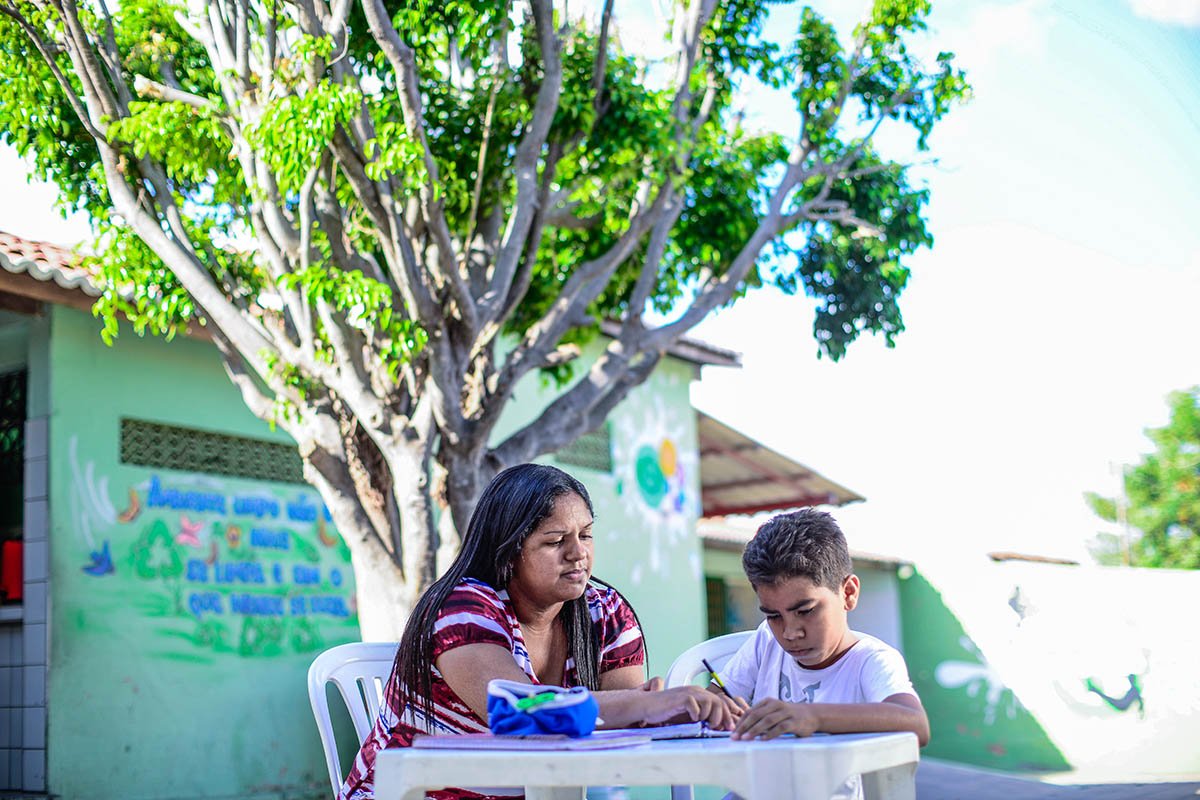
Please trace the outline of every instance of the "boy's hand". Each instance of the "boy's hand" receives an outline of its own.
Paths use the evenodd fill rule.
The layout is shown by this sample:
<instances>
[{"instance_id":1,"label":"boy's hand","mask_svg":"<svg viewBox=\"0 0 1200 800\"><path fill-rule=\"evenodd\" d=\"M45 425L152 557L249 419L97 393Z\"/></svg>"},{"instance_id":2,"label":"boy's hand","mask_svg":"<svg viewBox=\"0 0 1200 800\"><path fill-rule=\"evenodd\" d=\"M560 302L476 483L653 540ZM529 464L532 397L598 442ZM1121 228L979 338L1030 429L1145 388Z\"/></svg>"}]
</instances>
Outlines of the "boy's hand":
<instances>
[{"instance_id":1,"label":"boy's hand","mask_svg":"<svg viewBox=\"0 0 1200 800\"><path fill-rule=\"evenodd\" d=\"M817 731L819 723L816 711L811 704L788 702L773 698L764 700L745 712L732 735L731 739L772 739L788 733L803 737L811 735Z\"/></svg>"}]
</instances>

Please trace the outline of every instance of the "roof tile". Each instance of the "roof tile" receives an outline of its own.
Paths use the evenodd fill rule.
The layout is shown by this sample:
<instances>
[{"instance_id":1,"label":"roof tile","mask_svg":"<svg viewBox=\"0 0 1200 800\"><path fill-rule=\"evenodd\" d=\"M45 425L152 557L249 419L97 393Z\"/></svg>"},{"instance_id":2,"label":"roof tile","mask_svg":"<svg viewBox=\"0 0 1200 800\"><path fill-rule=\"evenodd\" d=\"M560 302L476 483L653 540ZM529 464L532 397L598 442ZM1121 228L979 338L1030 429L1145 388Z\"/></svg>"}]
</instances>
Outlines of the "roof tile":
<instances>
[{"instance_id":1,"label":"roof tile","mask_svg":"<svg viewBox=\"0 0 1200 800\"><path fill-rule=\"evenodd\" d=\"M44 282L52 281L64 289L81 291L92 297L101 295L101 288L91 274L79 266L80 256L71 249L51 243L26 239L0 230L0 267L12 274L27 274L37 280Z\"/></svg>"}]
</instances>

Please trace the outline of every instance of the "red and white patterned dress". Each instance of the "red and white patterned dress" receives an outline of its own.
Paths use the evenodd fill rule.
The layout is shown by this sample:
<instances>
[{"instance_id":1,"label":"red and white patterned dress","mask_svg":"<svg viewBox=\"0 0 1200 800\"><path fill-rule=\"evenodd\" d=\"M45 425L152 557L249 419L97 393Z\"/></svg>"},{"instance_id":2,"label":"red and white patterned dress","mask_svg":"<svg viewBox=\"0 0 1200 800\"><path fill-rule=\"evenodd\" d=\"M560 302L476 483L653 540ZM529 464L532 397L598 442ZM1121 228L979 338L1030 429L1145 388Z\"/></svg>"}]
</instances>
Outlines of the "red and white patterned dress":
<instances>
[{"instance_id":1,"label":"red and white patterned dress","mask_svg":"<svg viewBox=\"0 0 1200 800\"><path fill-rule=\"evenodd\" d=\"M469 644L494 644L506 648L533 683L540 683L534 673L520 627L506 591L498 591L478 580L466 578L447 597L435 622L432 639L433 661L447 651ZM374 796L374 766L376 754L381 748L410 746L415 735L427 731L420 709L401 709L398 674L393 671L384 692L384 704L372 731L363 744L339 794L339 800L371 800ZM589 585L584 592L600 644L600 675L618 668L644 663L642 634L631 608L615 590ZM450 689L435 665L432 669L433 732L440 734L487 732L489 727ZM459 800L484 796L455 788L428 793L428 797L438 800ZM564 686L577 685L574 660L568 656L564 671Z\"/></svg>"}]
</instances>

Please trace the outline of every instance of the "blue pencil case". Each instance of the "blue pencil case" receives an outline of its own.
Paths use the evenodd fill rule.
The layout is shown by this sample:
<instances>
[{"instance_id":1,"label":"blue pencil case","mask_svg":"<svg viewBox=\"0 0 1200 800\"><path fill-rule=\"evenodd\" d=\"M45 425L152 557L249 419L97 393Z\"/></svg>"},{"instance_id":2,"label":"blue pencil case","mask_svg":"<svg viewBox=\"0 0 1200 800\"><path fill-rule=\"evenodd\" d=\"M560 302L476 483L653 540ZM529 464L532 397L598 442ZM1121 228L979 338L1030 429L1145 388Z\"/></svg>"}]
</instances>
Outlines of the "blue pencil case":
<instances>
[{"instance_id":1,"label":"blue pencil case","mask_svg":"<svg viewBox=\"0 0 1200 800\"><path fill-rule=\"evenodd\" d=\"M598 720L598 703L586 687L565 688L521 683L496 678L488 683L488 721L492 734L515 735L557 734L572 737L586 736L594 730Z\"/></svg>"}]
</instances>

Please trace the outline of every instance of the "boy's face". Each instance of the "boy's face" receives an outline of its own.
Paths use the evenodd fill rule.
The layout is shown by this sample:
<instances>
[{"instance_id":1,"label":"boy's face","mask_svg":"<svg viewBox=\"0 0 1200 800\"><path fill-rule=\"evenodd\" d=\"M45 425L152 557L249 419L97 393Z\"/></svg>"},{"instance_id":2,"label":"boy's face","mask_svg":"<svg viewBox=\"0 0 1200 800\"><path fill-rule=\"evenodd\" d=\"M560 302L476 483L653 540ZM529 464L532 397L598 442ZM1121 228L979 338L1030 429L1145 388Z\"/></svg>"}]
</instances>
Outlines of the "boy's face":
<instances>
[{"instance_id":1,"label":"boy's face","mask_svg":"<svg viewBox=\"0 0 1200 800\"><path fill-rule=\"evenodd\" d=\"M835 663L856 641L847 625L847 613L856 606L859 595L859 579L854 575L849 575L837 591L815 584L806 577L785 578L775 583L754 586L761 607L776 641L804 668L819 669Z\"/></svg>"}]
</instances>

